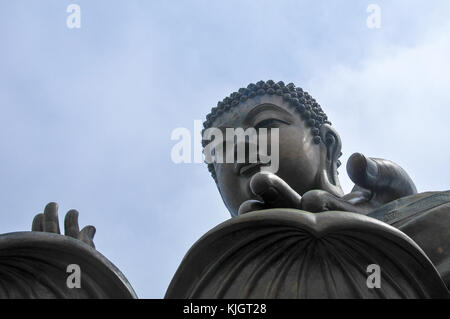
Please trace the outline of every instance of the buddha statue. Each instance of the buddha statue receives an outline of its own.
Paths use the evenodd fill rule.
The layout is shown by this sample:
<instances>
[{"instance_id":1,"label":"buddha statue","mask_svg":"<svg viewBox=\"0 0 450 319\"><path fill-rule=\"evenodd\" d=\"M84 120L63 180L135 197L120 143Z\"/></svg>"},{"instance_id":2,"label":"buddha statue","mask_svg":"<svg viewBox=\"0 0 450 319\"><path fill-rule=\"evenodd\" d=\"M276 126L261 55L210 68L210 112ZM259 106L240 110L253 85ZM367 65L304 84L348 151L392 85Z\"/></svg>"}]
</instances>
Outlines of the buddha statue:
<instances>
[{"instance_id":1,"label":"buddha statue","mask_svg":"<svg viewBox=\"0 0 450 319\"><path fill-rule=\"evenodd\" d=\"M241 129L245 132L267 132L266 138L255 139L248 137L216 142L212 148L208 137L203 140L208 167L231 217L202 236L185 255L166 292L165 298L449 298L450 276L450 191L418 193L409 175L397 164L389 160L369 157L358 153L351 155L345 168L355 185L349 194L344 194L338 179L342 144L339 135L318 103L306 92L292 84L259 81L231 94L213 108L204 124L204 133L211 129L226 133L227 129ZM60 233L57 204L51 203L33 219L32 231L0 235L0 298L137 298L135 292L122 273L96 250L93 242L95 228L89 225L79 230L77 210L68 211L64 221L65 236ZM66 285L67 269L75 264L82 269L81 290ZM238 154L241 149L247 151L243 159ZM274 150L267 161L266 149ZM230 160L220 160L223 155Z\"/></svg>"},{"instance_id":2,"label":"buddha statue","mask_svg":"<svg viewBox=\"0 0 450 319\"><path fill-rule=\"evenodd\" d=\"M400 166L390 160L368 157L356 152L350 157L346 166L349 176L355 185L350 193L344 194L338 179L342 141L319 104L306 92L294 85L269 80L252 84L233 93L215 106L204 122L205 131L212 128L224 131L228 128L277 130L279 165L275 173L265 170L268 164L262 161L250 162L248 155L245 162L214 161L207 163L224 203L233 218L204 235L185 256L167 291L166 298L415 298L430 297L447 298L450 281L450 245L449 236L450 192L418 193L412 180ZM367 289L365 273L367 265L378 264L384 276L380 289ZM420 266L410 259L411 254L420 255ZM226 146L224 152L237 152L237 147ZM431 281L419 283L417 277L427 276ZM250 150L250 138L243 142L245 150ZM203 140L204 147L211 141ZM395 237L387 241L390 233Z\"/></svg>"}]
</instances>

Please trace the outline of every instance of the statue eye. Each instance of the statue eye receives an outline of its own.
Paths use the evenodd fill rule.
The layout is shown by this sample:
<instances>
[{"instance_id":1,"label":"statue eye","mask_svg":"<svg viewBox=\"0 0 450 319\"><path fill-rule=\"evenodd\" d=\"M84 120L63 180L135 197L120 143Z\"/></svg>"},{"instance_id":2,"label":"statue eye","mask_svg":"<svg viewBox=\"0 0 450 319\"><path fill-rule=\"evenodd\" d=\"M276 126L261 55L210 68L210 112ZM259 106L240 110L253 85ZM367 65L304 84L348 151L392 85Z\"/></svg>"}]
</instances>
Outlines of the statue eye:
<instances>
[{"instance_id":1,"label":"statue eye","mask_svg":"<svg viewBox=\"0 0 450 319\"><path fill-rule=\"evenodd\" d=\"M272 118L264 120L263 120L257 124L255 126L256 129L263 128L269 128L278 127L283 124L290 124L286 122L278 119Z\"/></svg>"}]
</instances>

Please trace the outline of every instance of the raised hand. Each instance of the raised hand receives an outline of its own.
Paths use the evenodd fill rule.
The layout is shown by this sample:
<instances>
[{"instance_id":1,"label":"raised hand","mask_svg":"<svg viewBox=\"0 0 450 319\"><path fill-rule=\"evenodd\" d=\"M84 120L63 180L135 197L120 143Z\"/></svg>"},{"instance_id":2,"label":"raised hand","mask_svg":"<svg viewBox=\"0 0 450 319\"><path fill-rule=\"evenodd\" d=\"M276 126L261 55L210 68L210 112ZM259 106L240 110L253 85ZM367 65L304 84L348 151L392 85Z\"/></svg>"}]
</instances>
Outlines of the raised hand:
<instances>
[{"instance_id":1,"label":"raised hand","mask_svg":"<svg viewBox=\"0 0 450 319\"><path fill-rule=\"evenodd\" d=\"M79 213L75 210L71 210L66 214L64 222L65 235L82 241L94 248L95 248L93 240L96 230L94 226L89 225L84 227L81 231L79 230L78 219ZM58 207L57 203L52 202L47 204L44 210L44 213L38 214L34 217L32 225L32 231L45 232L60 234L60 230L58 216Z\"/></svg>"},{"instance_id":2,"label":"raised hand","mask_svg":"<svg viewBox=\"0 0 450 319\"><path fill-rule=\"evenodd\" d=\"M305 193L302 199L302 209L313 212L317 212L329 210L339 210L362 213L367 213L374 209L394 200L410 195L416 194L417 190L413 182L406 172L397 164L389 160L374 158L368 158L359 153L355 153L349 159L347 163L347 171L350 178L356 184L351 193L340 198L320 190L313 190Z\"/></svg>"},{"instance_id":3,"label":"raised hand","mask_svg":"<svg viewBox=\"0 0 450 319\"><path fill-rule=\"evenodd\" d=\"M347 163L347 171L350 178L355 184L353 191L366 191L370 192L370 201L376 204L384 204L393 200L406 196L416 194L417 190L412 180L409 176L400 166L393 162L388 160L375 158L368 158L359 153L354 153L349 159Z\"/></svg>"},{"instance_id":4,"label":"raised hand","mask_svg":"<svg viewBox=\"0 0 450 319\"><path fill-rule=\"evenodd\" d=\"M347 171L355 186L350 193L342 197L338 197L323 190L311 190L301 196L284 181L276 175L266 172L257 173L250 179L250 190L263 201L249 200L242 203L239 209L239 215L253 211L274 208L291 208L300 209L311 212L320 212L334 210L354 212L365 214L376 208L394 200L417 193L414 183L405 171L397 164L389 160L374 158L368 158L359 153L355 153L349 159L347 165Z\"/></svg>"}]
</instances>

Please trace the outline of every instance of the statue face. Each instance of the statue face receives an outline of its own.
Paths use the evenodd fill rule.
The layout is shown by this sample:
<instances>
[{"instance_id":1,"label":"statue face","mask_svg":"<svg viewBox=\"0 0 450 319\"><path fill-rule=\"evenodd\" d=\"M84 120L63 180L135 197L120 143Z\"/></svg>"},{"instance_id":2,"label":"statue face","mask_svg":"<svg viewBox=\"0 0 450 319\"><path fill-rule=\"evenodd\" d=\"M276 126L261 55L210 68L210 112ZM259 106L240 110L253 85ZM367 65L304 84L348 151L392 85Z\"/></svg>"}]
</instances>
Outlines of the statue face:
<instances>
[{"instance_id":1,"label":"statue face","mask_svg":"<svg viewBox=\"0 0 450 319\"><path fill-rule=\"evenodd\" d=\"M323 166L321 158L326 149L323 144L314 144L311 130L297 113L279 96L257 96L224 113L214 121L213 127L220 128L225 136L226 128L241 128L245 130L252 127L256 129L263 128L268 128L267 149L270 155L272 149L270 128L279 128L279 167L276 174L285 181L296 191L301 195L310 190L319 188L319 174ZM252 193L249 186L250 179L256 173L260 171L261 166L250 168L247 158L247 163L242 164L234 163L214 163L217 180L217 185L224 201L231 214L236 216L240 205L245 201L251 199L261 200Z\"/></svg>"}]
</instances>

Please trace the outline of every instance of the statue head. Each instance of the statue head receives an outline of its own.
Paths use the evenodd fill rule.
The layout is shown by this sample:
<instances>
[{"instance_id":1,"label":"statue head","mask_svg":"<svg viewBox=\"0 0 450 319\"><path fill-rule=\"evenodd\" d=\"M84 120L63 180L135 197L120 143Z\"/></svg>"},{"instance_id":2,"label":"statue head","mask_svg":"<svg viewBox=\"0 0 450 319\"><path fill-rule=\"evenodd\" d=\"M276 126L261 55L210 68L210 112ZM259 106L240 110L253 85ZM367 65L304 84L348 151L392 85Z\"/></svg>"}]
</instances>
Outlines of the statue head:
<instances>
[{"instance_id":1,"label":"statue head","mask_svg":"<svg viewBox=\"0 0 450 319\"><path fill-rule=\"evenodd\" d=\"M337 169L340 165L339 158L341 154L341 140L318 103L306 92L291 83L287 85L269 80L259 82L240 89L224 99L207 115L207 119L204 123L205 130L211 128L221 129L226 136L226 128L256 129L267 128L267 148L269 152L275 145L270 133L273 128L278 128L278 155L278 165L276 174L286 182L300 195L314 189L321 189L337 196L343 195L337 175ZM215 162L207 165L216 183L224 202L232 216L236 216L240 205L245 201L251 199L260 199L250 191L250 178L265 165L260 162L255 163L249 162L247 155L245 163ZM230 148L225 147L224 153L235 152L237 147ZM247 138L245 150L249 150L249 142ZM204 148L209 141L203 140ZM258 153L260 149L258 144Z\"/></svg>"}]
</instances>

